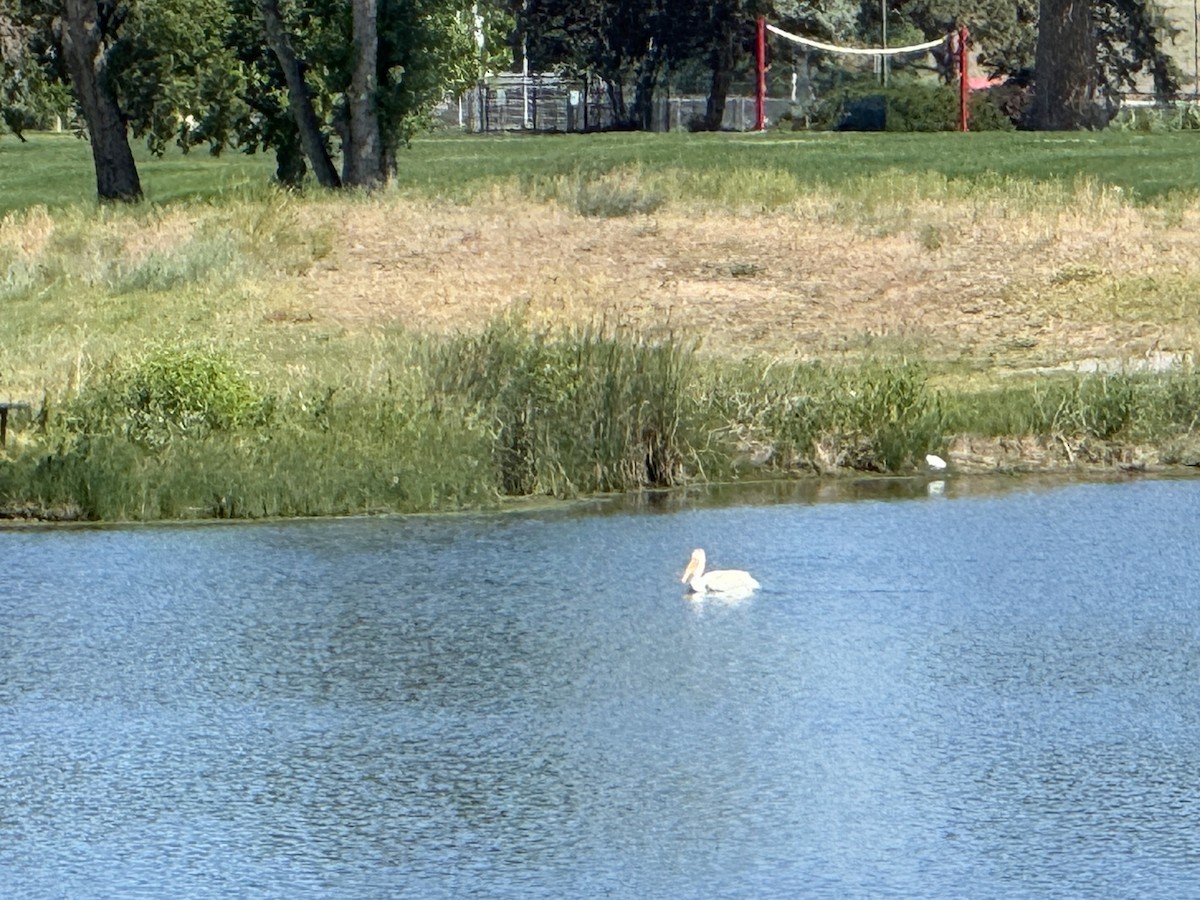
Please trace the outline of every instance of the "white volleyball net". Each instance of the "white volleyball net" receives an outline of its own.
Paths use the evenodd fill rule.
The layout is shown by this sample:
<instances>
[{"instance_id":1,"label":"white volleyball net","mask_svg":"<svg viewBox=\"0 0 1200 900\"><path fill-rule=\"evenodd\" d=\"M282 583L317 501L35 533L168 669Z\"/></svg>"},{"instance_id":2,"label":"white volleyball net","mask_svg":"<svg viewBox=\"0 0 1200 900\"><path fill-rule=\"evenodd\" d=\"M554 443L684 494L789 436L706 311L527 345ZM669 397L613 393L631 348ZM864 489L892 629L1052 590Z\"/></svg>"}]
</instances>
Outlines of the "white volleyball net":
<instances>
[{"instance_id":1,"label":"white volleyball net","mask_svg":"<svg viewBox=\"0 0 1200 900\"><path fill-rule=\"evenodd\" d=\"M886 86L891 61L900 58L915 60L926 54L934 53L944 70L947 65L960 83L960 130L967 130L967 110L969 89L966 49L970 34L964 27L941 37L919 43L899 46L851 46L834 44L795 34L771 24L760 17L758 43L758 106L757 127L761 131L766 125L767 36L786 42L792 47L795 57L805 56L804 69L808 69L807 57L825 54L855 58L869 57L874 61L876 73L881 75ZM790 102L797 102L797 68L793 66Z\"/></svg>"},{"instance_id":2,"label":"white volleyball net","mask_svg":"<svg viewBox=\"0 0 1200 900\"><path fill-rule=\"evenodd\" d=\"M768 32L800 46L835 54L846 55L870 56L877 58L927 52L944 45L952 36L946 36L919 44L897 47L854 47L834 45L797 35L765 22L765 27Z\"/></svg>"}]
</instances>

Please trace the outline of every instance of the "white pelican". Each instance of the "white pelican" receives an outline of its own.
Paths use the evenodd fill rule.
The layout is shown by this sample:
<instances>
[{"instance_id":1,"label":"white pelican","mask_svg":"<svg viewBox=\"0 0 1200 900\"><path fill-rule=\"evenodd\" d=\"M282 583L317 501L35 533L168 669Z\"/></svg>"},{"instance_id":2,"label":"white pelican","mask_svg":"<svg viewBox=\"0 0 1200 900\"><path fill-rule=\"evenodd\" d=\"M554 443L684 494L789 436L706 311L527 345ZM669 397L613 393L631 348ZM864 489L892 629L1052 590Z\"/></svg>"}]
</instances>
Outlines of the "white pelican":
<instances>
[{"instance_id":1,"label":"white pelican","mask_svg":"<svg viewBox=\"0 0 1200 900\"><path fill-rule=\"evenodd\" d=\"M716 570L705 573L706 558L704 550L699 548L694 550L681 579L683 583L688 584L691 590L698 594L710 593L731 595L745 595L761 586L748 572L741 570Z\"/></svg>"},{"instance_id":2,"label":"white pelican","mask_svg":"<svg viewBox=\"0 0 1200 900\"><path fill-rule=\"evenodd\" d=\"M939 456L931 453L926 455L925 460L926 464L931 470L938 471L942 471L947 468L947 464L945 460Z\"/></svg>"}]
</instances>

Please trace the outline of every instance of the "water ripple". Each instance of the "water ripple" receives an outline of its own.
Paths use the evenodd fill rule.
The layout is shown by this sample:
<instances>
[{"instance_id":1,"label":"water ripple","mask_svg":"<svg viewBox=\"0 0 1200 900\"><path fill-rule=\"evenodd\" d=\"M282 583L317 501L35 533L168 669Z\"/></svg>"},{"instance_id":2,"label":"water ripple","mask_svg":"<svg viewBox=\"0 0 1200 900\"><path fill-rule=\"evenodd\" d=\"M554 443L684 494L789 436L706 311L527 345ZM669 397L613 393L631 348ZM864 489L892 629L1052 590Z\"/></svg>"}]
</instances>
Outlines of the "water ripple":
<instances>
[{"instance_id":1,"label":"water ripple","mask_svg":"<svg viewBox=\"0 0 1200 900\"><path fill-rule=\"evenodd\" d=\"M681 509L673 513L404 519L258 526L0 533L12 585L0 604L0 882L11 897L906 896L1188 895L1199 877L1200 647L1198 482L1148 482L963 499ZM676 578L693 545L758 574L765 589L740 604L685 599Z\"/></svg>"}]
</instances>

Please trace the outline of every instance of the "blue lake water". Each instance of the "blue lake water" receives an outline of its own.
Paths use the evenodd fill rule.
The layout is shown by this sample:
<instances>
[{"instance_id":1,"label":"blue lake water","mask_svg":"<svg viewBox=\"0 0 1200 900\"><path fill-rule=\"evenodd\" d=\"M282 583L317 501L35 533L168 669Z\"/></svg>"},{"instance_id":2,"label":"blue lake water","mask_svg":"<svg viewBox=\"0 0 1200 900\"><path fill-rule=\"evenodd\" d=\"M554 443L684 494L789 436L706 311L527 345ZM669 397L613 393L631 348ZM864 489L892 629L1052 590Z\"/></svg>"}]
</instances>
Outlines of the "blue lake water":
<instances>
[{"instance_id":1,"label":"blue lake water","mask_svg":"<svg viewBox=\"0 0 1200 900\"><path fill-rule=\"evenodd\" d=\"M521 514L194 527L0 531L0 894L6 897L909 897L1196 896L1200 867L1200 480L1148 480L959 494L954 483L934 497L713 505L686 501ZM712 565L750 569L764 589L742 603L686 599L678 578L694 546L705 547Z\"/></svg>"}]
</instances>

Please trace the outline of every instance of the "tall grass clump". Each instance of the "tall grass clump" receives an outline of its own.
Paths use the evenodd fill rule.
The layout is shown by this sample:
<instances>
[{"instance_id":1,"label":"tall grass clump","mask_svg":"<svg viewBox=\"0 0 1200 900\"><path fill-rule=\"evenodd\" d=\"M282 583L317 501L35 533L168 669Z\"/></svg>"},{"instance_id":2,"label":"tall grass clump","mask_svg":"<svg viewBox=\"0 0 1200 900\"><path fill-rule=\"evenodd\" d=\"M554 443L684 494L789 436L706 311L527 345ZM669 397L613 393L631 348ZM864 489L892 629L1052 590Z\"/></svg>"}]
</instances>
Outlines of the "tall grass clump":
<instances>
[{"instance_id":1,"label":"tall grass clump","mask_svg":"<svg viewBox=\"0 0 1200 900\"><path fill-rule=\"evenodd\" d=\"M680 484L690 466L703 466L707 454L697 411L689 390L694 358L693 350L677 341L654 343L593 328L562 336L527 330L519 319L509 318L494 324L478 336L461 338L442 347L434 360L433 377L442 394L460 397L491 430L493 439L492 461L502 492L512 495L549 494L558 496Z\"/></svg>"},{"instance_id":2,"label":"tall grass clump","mask_svg":"<svg viewBox=\"0 0 1200 900\"><path fill-rule=\"evenodd\" d=\"M638 168L624 168L595 172L582 167L570 173L548 179L535 188L534 195L544 199L551 199L583 216L593 218L618 218L651 213L660 208L667 199L662 191L649 183L650 179Z\"/></svg>"},{"instance_id":3,"label":"tall grass clump","mask_svg":"<svg viewBox=\"0 0 1200 900\"><path fill-rule=\"evenodd\" d=\"M969 392L949 392L944 403L946 431L993 437L1030 435L1052 438L1089 439L1104 441L1160 442L1175 436L1193 434L1200 428L1200 373L1188 368L1166 373L1124 372L1046 376L1032 382L1023 382Z\"/></svg>"},{"instance_id":4,"label":"tall grass clump","mask_svg":"<svg viewBox=\"0 0 1200 900\"><path fill-rule=\"evenodd\" d=\"M779 470L808 469L827 471L846 468L865 471L890 472L905 470L943 442L945 421L939 396L930 388L925 370L916 364L874 362L852 367L832 367L813 362L784 365L750 361L714 372L705 391L744 450Z\"/></svg>"},{"instance_id":5,"label":"tall grass clump","mask_svg":"<svg viewBox=\"0 0 1200 900\"><path fill-rule=\"evenodd\" d=\"M894 366L872 363L858 369L843 387L847 396L844 410L835 422L833 437L834 463L854 468L895 471L911 465L943 441L944 421L939 398L930 390L924 368L913 363Z\"/></svg>"}]
</instances>

